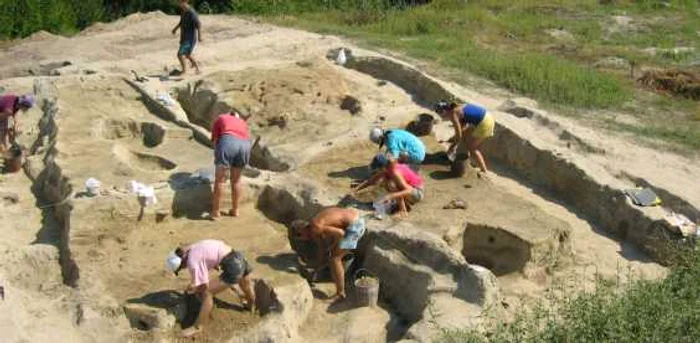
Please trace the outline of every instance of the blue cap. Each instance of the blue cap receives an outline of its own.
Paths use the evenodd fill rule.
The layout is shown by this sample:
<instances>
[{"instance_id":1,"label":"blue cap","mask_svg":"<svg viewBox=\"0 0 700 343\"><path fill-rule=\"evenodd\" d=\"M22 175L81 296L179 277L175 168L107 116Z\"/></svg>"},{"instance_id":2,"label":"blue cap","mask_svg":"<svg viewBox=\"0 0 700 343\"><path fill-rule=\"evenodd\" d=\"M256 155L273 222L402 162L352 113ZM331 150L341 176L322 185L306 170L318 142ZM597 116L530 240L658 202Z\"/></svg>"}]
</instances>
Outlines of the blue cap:
<instances>
[{"instance_id":1,"label":"blue cap","mask_svg":"<svg viewBox=\"0 0 700 343\"><path fill-rule=\"evenodd\" d=\"M386 156L382 154L377 154L373 159L370 165L371 170L374 170L385 167L388 165L389 161Z\"/></svg>"}]
</instances>

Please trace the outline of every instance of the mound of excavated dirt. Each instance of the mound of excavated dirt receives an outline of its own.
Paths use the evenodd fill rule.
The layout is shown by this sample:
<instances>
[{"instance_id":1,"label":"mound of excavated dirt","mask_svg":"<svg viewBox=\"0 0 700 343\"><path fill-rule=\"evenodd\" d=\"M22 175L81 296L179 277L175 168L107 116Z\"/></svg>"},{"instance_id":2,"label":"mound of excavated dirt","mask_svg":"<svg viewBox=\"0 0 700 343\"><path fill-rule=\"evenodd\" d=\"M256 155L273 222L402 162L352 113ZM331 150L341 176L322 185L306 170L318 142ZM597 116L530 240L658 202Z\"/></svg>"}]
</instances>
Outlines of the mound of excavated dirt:
<instances>
[{"instance_id":1,"label":"mound of excavated dirt","mask_svg":"<svg viewBox=\"0 0 700 343\"><path fill-rule=\"evenodd\" d=\"M700 71L666 70L649 70L644 73L637 81L647 87L656 91L667 92L695 100L700 100Z\"/></svg>"},{"instance_id":2,"label":"mound of excavated dirt","mask_svg":"<svg viewBox=\"0 0 700 343\"><path fill-rule=\"evenodd\" d=\"M342 75L325 61L319 60L300 65L294 64L282 68L266 69L251 68L236 72L219 72L207 76L204 82L198 81L177 89L178 99L191 121L208 129L219 114L234 110L249 118L248 122L255 134L264 135L268 144L281 143L287 141L289 137L304 135L312 140L316 140L318 133L324 134L333 130L332 126L349 127L351 120L350 112L341 108L349 89Z\"/></svg>"}]
</instances>

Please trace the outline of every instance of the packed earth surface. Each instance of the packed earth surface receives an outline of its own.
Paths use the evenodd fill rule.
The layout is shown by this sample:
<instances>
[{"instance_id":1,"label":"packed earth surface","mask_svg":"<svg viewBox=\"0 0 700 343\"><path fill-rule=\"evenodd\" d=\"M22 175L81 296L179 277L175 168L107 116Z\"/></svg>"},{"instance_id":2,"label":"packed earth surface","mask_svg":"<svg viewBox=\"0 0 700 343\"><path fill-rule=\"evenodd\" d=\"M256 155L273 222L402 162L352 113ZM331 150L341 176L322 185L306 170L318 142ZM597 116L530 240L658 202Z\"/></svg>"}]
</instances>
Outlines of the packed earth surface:
<instances>
[{"instance_id":1,"label":"packed earth surface","mask_svg":"<svg viewBox=\"0 0 700 343\"><path fill-rule=\"evenodd\" d=\"M192 341L213 342L429 342L445 328L479 327L494 316L507 318L517 310L548 299L548 295L590 290L600 278L625 282L632 278L663 278L671 252L693 243L697 233L677 224L678 214L694 222L700 221L700 164L692 158L658 152L618 137L611 137L539 108L534 101L522 98L498 98L431 77L397 58L360 48L341 38L276 27L229 16L202 16L204 41L196 46L203 73L173 77L168 74L176 65L177 39L169 33L179 18L158 12L132 15L111 24L96 24L71 38L40 32L0 50L0 87L6 92L36 94L39 105L21 116L24 163L22 171L0 175L0 281L6 295L0 302L0 328L5 342L176 342L181 329L190 323L196 305L182 295L189 275L174 276L164 270L164 258L176 245L208 238L222 239L244 253L253 266L255 279L273 287L277 304L267 313L246 313L235 291L220 294L205 333ZM491 171L485 178L468 165L463 176L456 176L444 150L453 128L438 119L430 133L421 137L429 153L420 171L426 182L426 197L404 218L373 216L372 202L381 191L350 195L351 182L369 177L368 163L379 149L367 139L371 127L405 128L439 99L458 99L485 105L497 120L496 135L483 146ZM334 205L355 207L368 217L368 231L349 264L347 276L349 299L340 303L328 301L335 288L328 278L309 283L287 232L292 219L310 219L321 207ZM213 155L208 131L217 115L234 110L247 117L255 140L250 167L244 171L245 193L240 217L209 221L204 219L210 208ZM374 307L360 307L353 281L361 268L379 280L379 304ZM637 207L622 191L647 186L664 201L661 207ZM156 202L143 207L130 187L131 180L154 187ZM90 177L100 181L99 195L90 194L84 185ZM223 209L230 207L230 187L225 186ZM348 58L342 66L335 62L341 48Z\"/></svg>"}]
</instances>

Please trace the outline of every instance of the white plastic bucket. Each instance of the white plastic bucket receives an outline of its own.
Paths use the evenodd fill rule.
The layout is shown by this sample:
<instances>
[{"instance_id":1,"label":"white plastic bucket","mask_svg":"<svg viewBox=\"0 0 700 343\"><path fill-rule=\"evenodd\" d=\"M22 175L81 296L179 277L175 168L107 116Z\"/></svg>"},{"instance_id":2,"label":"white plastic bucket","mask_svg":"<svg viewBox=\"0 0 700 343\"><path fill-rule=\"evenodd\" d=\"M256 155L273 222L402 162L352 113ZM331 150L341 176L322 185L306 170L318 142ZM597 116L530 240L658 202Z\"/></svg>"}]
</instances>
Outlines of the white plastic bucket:
<instances>
[{"instance_id":1,"label":"white plastic bucket","mask_svg":"<svg viewBox=\"0 0 700 343\"><path fill-rule=\"evenodd\" d=\"M92 196L96 196L99 195L100 191L101 184L99 180L92 178L91 178L86 181L85 186L88 194Z\"/></svg>"}]
</instances>

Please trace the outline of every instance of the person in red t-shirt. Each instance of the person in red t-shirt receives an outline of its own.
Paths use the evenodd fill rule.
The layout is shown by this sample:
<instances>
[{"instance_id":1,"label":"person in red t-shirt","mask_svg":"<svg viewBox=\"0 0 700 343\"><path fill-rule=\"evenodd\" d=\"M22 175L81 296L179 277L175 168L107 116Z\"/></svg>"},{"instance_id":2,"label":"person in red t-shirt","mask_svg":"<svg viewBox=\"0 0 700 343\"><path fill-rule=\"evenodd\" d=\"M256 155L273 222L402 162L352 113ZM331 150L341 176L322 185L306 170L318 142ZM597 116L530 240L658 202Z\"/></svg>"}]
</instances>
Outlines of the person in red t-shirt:
<instances>
[{"instance_id":1,"label":"person in red t-shirt","mask_svg":"<svg viewBox=\"0 0 700 343\"><path fill-rule=\"evenodd\" d=\"M237 113L233 112L220 115L214 123L212 127L212 134L211 139L215 147L214 155L216 168L214 190L212 204L211 219L214 220L220 218L220 205L222 188L227 170L230 170L232 197L232 207L228 214L235 217L239 215L239 203L242 196L243 188L241 182L241 177L242 171L249 163L251 151L251 144L248 126L245 120L240 117Z\"/></svg>"},{"instance_id":2,"label":"person in red t-shirt","mask_svg":"<svg viewBox=\"0 0 700 343\"><path fill-rule=\"evenodd\" d=\"M5 151L7 147L8 135L10 142L14 140L14 137L19 129L19 122L16 116L19 111L25 111L33 107L35 102L34 97L30 94L18 96L9 94L7 95L0 96L0 151ZM13 118L13 126L11 132L9 129L9 117Z\"/></svg>"}]
</instances>

